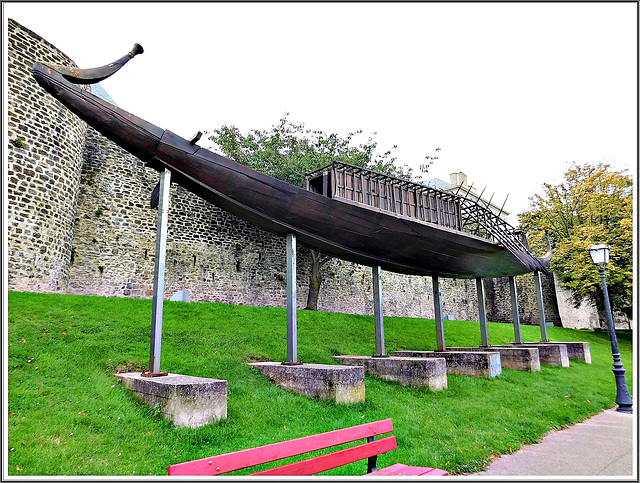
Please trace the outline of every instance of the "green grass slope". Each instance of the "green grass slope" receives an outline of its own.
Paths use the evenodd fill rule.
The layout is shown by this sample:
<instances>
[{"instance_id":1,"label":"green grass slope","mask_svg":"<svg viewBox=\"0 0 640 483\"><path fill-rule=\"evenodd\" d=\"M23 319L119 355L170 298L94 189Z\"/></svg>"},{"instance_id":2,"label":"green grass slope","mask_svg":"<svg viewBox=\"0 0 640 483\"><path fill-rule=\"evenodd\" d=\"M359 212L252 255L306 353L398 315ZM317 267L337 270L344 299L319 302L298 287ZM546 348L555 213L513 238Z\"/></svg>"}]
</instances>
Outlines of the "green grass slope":
<instances>
[{"instance_id":1,"label":"green grass slope","mask_svg":"<svg viewBox=\"0 0 640 483\"><path fill-rule=\"evenodd\" d=\"M436 391L407 387L366 376L366 402L348 405L307 398L276 387L246 362L257 360L286 360L286 310L210 303L165 302L161 369L169 372L228 380L228 419L204 427L176 429L153 409L137 401L114 377L116 371L148 369L152 301L147 300L9 292L8 299L8 474L15 475L166 475L167 465L387 418L393 419L399 449L378 457L378 468L397 463L444 468L452 474L481 471L496 456L538 441L548 431L578 422L615 405L615 385L608 334L549 327L548 334L552 341L589 341L593 364L572 361L569 368L545 366L537 374L505 369L500 377L492 379L448 375L448 390ZM375 350L374 317L321 312L298 311L299 361L332 364L336 354L371 355ZM431 319L385 317L386 352L408 349L435 350L435 325ZM467 321L445 321L446 343L450 346L476 346L480 344L479 323ZM491 344L504 344L514 339L511 324L488 324ZM620 333L619 344L631 392L631 335ZM332 475L363 475L367 463L360 462L326 473ZM524 341L540 341L539 326L522 326Z\"/></svg>"}]
</instances>

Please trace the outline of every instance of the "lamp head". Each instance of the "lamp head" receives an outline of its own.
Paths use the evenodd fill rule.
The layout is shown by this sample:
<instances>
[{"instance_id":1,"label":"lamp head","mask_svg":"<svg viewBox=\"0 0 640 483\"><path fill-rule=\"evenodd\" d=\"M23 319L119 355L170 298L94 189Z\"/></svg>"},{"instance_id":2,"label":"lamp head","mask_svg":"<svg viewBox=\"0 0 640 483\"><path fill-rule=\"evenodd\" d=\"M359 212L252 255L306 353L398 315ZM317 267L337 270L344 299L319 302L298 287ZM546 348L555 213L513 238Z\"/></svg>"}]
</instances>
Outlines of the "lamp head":
<instances>
[{"instance_id":1,"label":"lamp head","mask_svg":"<svg viewBox=\"0 0 640 483\"><path fill-rule=\"evenodd\" d=\"M609 263L610 246L605 244L598 244L596 245L592 245L589 249L590 254L592 259L595 264L599 266L603 266Z\"/></svg>"}]
</instances>

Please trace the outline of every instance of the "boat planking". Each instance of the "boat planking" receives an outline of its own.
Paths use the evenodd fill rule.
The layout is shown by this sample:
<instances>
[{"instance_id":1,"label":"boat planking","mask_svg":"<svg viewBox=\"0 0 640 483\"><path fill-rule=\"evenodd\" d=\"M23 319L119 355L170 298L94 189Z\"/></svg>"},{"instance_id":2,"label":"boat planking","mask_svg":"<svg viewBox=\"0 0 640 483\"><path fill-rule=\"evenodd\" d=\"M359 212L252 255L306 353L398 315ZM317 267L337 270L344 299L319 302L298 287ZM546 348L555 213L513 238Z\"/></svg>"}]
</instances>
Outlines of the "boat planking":
<instances>
[{"instance_id":1,"label":"boat planking","mask_svg":"<svg viewBox=\"0 0 640 483\"><path fill-rule=\"evenodd\" d=\"M91 83L91 72L98 72L97 79L104 74L104 69L73 69L73 75L58 72L57 67L35 62L32 72L38 84L91 127L157 171L170 170L174 181L193 193L236 216L260 228L282 236L294 232L301 243L313 249L345 260L394 272L413 275L433 275L451 278L487 278L518 275L536 271L547 273L549 257L535 258L523 244L502 243L453 228L356 203L298 187L256 171L197 145L198 136L191 140L187 140L168 130L163 129L108 102L75 85Z\"/></svg>"}]
</instances>

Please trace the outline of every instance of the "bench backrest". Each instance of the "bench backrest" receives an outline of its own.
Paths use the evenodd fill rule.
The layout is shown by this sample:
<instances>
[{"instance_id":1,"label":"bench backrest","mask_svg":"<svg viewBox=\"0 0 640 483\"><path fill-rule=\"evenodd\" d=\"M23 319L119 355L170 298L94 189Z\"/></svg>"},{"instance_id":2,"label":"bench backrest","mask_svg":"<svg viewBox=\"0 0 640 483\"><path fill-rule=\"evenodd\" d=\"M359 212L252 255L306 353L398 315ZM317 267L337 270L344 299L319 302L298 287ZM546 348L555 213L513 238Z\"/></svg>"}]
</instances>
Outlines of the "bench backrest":
<instances>
[{"instance_id":1,"label":"bench backrest","mask_svg":"<svg viewBox=\"0 0 640 483\"><path fill-rule=\"evenodd\" d=\"M367 443L311 458L255 473L257 475L311 475L363 459L373 457L397 448L394 435L374 441L373 437L393 431L391 419L379 421L277 443L177 464L168 467L168 475L217 475L290 457L367 438Z\"/></svg>"}]
</instances>

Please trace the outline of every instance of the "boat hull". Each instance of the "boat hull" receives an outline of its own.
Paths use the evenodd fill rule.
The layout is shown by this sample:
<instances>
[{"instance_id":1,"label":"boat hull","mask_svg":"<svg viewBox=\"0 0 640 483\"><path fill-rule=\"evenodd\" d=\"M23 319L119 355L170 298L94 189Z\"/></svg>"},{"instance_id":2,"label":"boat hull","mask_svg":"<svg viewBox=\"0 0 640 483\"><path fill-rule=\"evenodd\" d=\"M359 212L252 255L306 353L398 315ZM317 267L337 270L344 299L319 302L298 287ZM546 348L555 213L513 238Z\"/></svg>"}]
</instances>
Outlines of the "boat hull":
<instances>
[{"instance_id":1,"label":"boat hull","mask_svg":"<svg viewBox=\"0 0 640 483\"><path fill-rule=\"evenodd\" d=\"M301 243L311 248L348 261L371 266L377 265L388 271L417 275L434 275L453 278L487 278L524 274L537 269L535 259L529 255L532 263L524 263L507 249L489 240L436 225L329 198L270 177L198 146L98 98L68 82L57 72L40 64L35 64L32 72L39 84L93 128L158 171L167 168L171 170L173 180L195 194L246 221L278 235L295 233Z\"/></svg>"}]
</instances>

